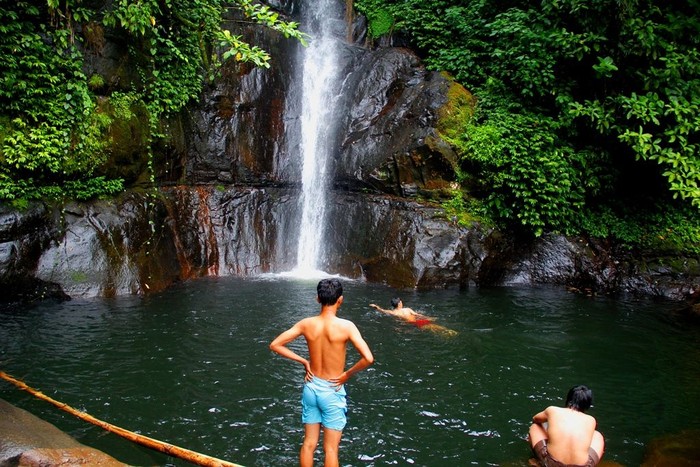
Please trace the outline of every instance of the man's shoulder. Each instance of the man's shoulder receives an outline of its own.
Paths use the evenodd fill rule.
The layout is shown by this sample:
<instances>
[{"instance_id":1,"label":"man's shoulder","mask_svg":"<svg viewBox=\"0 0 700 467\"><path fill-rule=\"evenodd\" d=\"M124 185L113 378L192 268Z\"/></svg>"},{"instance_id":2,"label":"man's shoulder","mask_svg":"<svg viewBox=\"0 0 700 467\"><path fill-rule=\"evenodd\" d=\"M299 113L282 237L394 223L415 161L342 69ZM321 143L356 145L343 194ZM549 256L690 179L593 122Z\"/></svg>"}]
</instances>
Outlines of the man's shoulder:
<instances>
[{"instance_id":1,"label":"man's shoulder","mask_svg":"<svg viewBox=\"0 0 700 467\"><path fill-rule=\"evenodd\" d=\"M354 323L348 319L342 318L335 316L330 318L320 315L308 317L301 320L298 324L302 326L327 326L329 325L333 327L347 328L350 329L356 327Z\"/></svg>"},{"instance_id":2,"label":"man's shoulder","mask_svg":"<svg viewBox=\"0 0 700 467\"><path fill-rule=\"evenodd\" d=\"M546 407L544 411L550 415L555 414L566 414L568 410L562 407L553 405L549 405L551 406Z\"/></svg>"}]
</instances>

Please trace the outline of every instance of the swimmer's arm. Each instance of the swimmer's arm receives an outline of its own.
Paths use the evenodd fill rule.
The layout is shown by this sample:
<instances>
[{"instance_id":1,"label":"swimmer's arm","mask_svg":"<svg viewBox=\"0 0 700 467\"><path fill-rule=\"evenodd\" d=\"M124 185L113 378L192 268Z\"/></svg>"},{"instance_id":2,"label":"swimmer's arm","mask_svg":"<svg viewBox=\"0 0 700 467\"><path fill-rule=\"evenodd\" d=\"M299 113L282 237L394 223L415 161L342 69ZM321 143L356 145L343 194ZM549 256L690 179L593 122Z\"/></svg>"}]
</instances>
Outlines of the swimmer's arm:
<instances>
[{"instance_id":1,"label":"swimmer's arm","mask_svg":"<svg viewBox=\"0 0 700 467\"><path fill-rule=\"evenodd\" d=\"M305 380L310 381L314 374L311 371L310 362L285 346L303 334L303 330L301 325L298 322L296 325L276 337L270 344L269 348L274 352L284 357L302 364L306 370Z\"/></svg>"},{"instance_id":2,"label":"swimmer's arm","mask_svg":"<svg viewBox=\"0 0 700 467\"><path fill-rule=\"evenodd\" d=\"M386 310L373 303L372 302L369 306L381 312L391 314L391 312L390 310Z\"/></svg>"},{"instance_id":3,"label":"swimmer's arm","mask_svg":"<svg viewBox=\"0 0 700 467\"><path fill-rule=\"evenodd\" d=\"M369 306L383 313L388 314L394 316L399 316L399 314L393 310L387 310L382 308L375 304L370 304Z\"/></svg>"}]
</instances>

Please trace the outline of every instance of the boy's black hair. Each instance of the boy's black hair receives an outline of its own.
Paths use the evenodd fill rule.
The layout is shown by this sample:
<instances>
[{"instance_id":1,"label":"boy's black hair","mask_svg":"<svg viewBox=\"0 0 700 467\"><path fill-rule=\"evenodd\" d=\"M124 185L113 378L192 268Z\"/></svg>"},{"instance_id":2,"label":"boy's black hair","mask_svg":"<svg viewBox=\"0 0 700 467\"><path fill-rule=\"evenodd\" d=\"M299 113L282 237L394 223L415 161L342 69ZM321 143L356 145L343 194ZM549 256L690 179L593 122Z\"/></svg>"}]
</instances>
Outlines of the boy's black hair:
<instances>
[{"instance_id":1,"label":"boy's black hair","mask_svg":"<svg viewBox=\"0 0 700 467\"><path fill-rule=\"evenodd\" d=\"M397 308L400 302L402 301L400 297L394 297L396 298L392 298L390 303L393 308Z\"/></svg>"},{"instance_id":2,"label":"boy's black hair","mask_svg":"<svg viewBox=\"0 0 700 467\"><path fill-rule=\"evenodd\" d=\"M317 286L317 295L321 305L334 305L343 294L343 288L341 282L337 279L333 278L331 279L324 279L319 282Z\"/></svg>"},{"instance_id":3,"label":"boy's black hair","mask_svg":"<svg viewBox=\"0 0 700 467\"><path fill-rule=\"evenodd\" d=\"M591 390L586 385L579 385L571 388L567 394L566 403L566 407L582 412L584 412L591 407L593 399Z\"/></svg>"}]
</instances>

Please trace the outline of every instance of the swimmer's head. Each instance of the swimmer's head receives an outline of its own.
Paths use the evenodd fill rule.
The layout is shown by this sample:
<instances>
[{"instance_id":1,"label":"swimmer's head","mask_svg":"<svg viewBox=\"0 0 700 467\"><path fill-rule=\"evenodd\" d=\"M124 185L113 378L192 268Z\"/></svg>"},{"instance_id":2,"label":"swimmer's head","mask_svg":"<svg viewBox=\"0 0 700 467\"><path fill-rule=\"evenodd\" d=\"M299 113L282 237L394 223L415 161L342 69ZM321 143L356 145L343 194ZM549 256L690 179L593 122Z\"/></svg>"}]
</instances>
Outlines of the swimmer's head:
<instances>
[{"instance_id":1,"label":"swimmer's head","mask_svg":"<svg viewBox=\"0 0 700 467\"><path fill-rule=\"evenodd\" d=\"M393 308L397 308L402 301L401 298L397 297L393 298L392 298L390 303Z\"/></svg>"}]
</instances>

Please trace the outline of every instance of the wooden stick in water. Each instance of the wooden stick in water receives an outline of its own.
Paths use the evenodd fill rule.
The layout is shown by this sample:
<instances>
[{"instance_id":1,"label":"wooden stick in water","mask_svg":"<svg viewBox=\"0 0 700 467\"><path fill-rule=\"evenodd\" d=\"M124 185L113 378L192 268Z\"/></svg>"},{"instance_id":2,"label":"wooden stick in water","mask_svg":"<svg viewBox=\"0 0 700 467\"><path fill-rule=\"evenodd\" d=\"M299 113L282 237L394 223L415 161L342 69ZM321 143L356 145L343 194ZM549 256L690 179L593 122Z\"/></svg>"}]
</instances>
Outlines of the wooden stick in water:
<instances>
[{"instance_id":1,"label":"wooden stick in water","mask_svg":"<svg viewBox=\"0 0 700 467\"><path fill-rule=\"evenodd\" d=\"M134 442L175 457L206 467L243 467L238 464L233 463L212 457L138 434L98 419L86 413L73 408L66 404L55 400L39 391L32 388L23 382L18 380L4 372L0 371L0 377L36 397L52 404L60 409L69 413L85 421L93 424L127 439Z\"/></svg>"}]
</instances>

